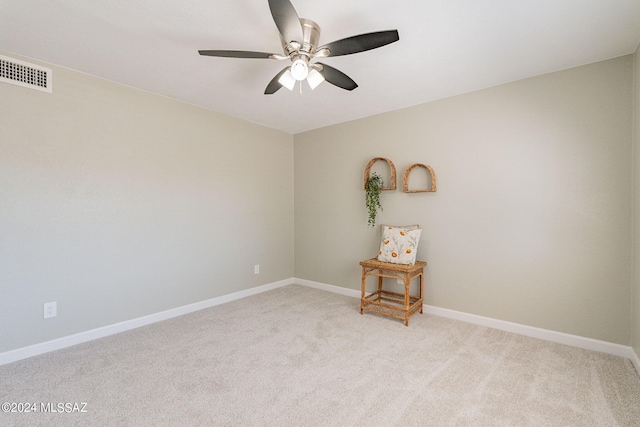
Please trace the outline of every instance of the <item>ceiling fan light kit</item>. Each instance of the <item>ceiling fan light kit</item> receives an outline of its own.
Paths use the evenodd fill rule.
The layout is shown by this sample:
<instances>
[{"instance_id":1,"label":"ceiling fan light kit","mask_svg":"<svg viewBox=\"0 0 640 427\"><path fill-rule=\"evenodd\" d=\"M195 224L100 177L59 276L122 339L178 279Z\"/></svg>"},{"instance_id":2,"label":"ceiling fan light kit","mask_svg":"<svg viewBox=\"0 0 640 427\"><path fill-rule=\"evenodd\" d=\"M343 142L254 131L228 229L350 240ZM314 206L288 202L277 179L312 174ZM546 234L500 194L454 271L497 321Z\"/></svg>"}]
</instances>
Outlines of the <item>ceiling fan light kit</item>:
<instances>
[{"instance_id":1,"label":"ceiling fan light kit","mask_svg":"<svg viewBox=\"0 0 640 427\"><path fill-rule=\"evenodd\" d=\"M307 81L312 90L314 89L325 80L323 76L315 69L311 69L308 76Z\"/></svg>"},{"instance_id":2,"label":"ceiling fan light kit","mask_svg":"<svg viewBox=\"0 0 640 427\"><path fill-rule=\"evenodd\" d=\"M291 73L295 80L300 81L305 80L309 73L309 68L307 64L308 60L303 59L298 57L292 64L290 68Z\"/></svg>"},{"instance_id":3,"label":"ceiling fan light kit","mask_svg":"<svg viewBox=\"0 0 640 427\"><path fill-rule=\"evenodd\" d=\"M352 79L342 72L325 64L311 61L316 58L339 56L357 53L381 47L399 40L398 30L389 30L362 34L338 40L322 46L318 47L320 36L320 27L314 21L299 18L295 9L289 0L268 0L271 13L279 32L284 54L246 51L226 50L200 50L198 54L206 56L241 58L285 60L289 59L291 64L283 69L270 81L265 90L264 94L273 94L283 86L290 90L294 89L296 82L306 81L313 90L325 80L338 87L351 91L359 86Z\"/></svg>"}]
</instances>

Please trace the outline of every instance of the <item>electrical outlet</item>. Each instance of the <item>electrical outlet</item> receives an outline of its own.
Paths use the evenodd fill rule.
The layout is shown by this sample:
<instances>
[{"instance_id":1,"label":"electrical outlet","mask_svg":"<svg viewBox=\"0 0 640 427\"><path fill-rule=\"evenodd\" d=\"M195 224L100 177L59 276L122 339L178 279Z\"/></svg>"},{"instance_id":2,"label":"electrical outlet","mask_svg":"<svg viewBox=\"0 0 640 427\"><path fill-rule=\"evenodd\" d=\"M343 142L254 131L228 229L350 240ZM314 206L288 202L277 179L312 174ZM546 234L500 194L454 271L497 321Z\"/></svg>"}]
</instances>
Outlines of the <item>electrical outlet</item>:
<instances>
[{"instance_id":1,"label":"electrical outlet","mask_svg":"<svg viewBox=\"0 0 640 427\"><path fill-rule=\"evenodd\" d=\"M256 274L256 275L260 273L260 265L254 265L254 274Z\"/></svg>"},{"instance_id":2,"label":"electrical outlet","mask_svg":"<svg viewBox=\"0 0 640 427\"><path fill-rule=\"evenodd\" d=\"M45 303L43 307L43 316L45 319L57 316L57 303L55 302L51 302L49 303Z\"/></svg>"}]
</instances>

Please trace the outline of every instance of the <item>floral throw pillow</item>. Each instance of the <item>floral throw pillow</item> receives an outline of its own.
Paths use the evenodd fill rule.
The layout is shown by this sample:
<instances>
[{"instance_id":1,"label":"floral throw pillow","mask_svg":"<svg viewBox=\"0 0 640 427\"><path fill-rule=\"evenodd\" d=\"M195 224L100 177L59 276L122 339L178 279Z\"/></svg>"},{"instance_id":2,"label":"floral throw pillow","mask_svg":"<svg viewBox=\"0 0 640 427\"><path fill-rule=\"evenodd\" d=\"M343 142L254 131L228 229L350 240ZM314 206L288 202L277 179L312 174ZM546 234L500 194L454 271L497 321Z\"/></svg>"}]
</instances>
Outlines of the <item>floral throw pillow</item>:
<instances>
[{"instance_id":1,"label":"floral throw pillow","mask_svg":"<svg viewBox=\"0 0 640 427\"><path fill-rule=\"evenodd\" d=\"M394 225L390 225L382 224L381 227L381 231L383 234L386 227L399 228L410 230L418 229L420 228L419 224L411 225L404 225L400 226Z\"/></svg>"},{"instance_id":2,"label":"floral throw pillow","mask_svg":"<svg viewBox=\"0 0 640 427\"><path fill-rule=\"evenodd\" d=\"M377 258L378 261L399 264L414 265L416 260L416 256L418 245L422 230L420 229L411 229L388 226L384 226L382 236L379 254Z\"/></svg>"}]
</instances>

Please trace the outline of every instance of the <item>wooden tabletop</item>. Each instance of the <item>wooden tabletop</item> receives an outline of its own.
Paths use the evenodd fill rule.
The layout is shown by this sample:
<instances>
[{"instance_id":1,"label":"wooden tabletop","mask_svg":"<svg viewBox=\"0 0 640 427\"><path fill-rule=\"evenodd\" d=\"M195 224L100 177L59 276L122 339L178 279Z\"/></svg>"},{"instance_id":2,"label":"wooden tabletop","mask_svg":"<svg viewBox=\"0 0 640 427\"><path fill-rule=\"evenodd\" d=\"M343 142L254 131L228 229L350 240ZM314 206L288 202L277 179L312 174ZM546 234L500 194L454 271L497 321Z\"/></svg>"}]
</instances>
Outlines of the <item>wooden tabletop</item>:
<instances>
[{"instance_id":1,"label":"wooden tabletop","mask_svg":"<svg viewBox=\"0 0 640 427\"><path fill-rule=\"evenodd\" d=\"M402 272L409 272L422 269L428 264L423 261L416 261L415 265L410 265L390 263L378 261L377 258L372 258L361 262L360 261L360 265L367 268L371 268L385 270L390 270Z\"/></svg>"}]
</instances>

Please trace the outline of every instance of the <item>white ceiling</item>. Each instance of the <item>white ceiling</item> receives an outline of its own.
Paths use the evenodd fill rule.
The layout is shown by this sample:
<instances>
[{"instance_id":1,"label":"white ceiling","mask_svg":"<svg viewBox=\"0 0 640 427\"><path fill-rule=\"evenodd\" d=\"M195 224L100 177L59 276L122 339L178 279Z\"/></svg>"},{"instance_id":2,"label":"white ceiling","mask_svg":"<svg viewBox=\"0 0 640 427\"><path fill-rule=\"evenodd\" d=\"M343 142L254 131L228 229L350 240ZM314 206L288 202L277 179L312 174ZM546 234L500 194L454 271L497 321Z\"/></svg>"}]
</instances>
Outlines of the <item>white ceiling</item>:
<instances>
[{"instance_id":1,"label":"white ceiling","mask_svg":"<svg viewBox=\"0 0 640 427\"><path fill-rule=\"evenodd\" d=\"M0 0L0 49L80 71L288 132L292 134L422 103L533 76L633 53L640 40L640 0L291 0L300 17L315 20L322 29L320 44L362 33L392 29L399 30L400 40L388 46L354 55L323 59L326 63L344 72L360 85L352 93L325 83L312 92L305 83L302 94L282 89L273 95L263 95L266 85L284 66L283 61L205 57L198 54L199 49L248 50L281 53L279 37L266 0Z\"/></svg>"}]
</instances>

